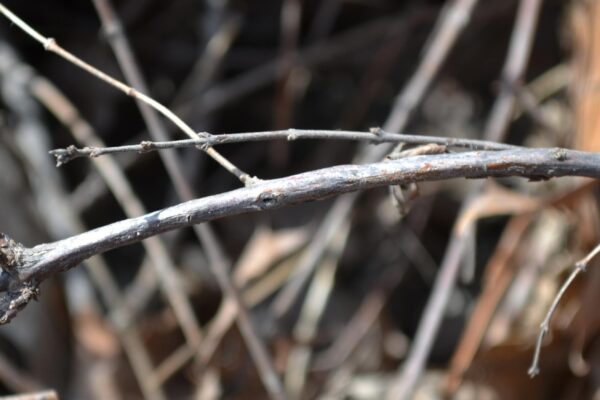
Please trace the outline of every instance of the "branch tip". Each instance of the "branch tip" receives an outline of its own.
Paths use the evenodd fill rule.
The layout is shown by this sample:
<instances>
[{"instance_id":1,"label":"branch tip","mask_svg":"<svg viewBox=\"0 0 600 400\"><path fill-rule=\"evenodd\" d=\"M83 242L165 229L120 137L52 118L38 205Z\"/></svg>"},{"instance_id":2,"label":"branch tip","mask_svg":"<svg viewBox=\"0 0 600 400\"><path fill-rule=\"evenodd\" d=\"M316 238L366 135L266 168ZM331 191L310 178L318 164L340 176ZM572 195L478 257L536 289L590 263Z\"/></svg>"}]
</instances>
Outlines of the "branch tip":
<instances>
[{"instance_id":1,"label":"branch tip","mask_svg":"<svg viewBox=\"0 0 600 400\"><path fill-rule=\"evenodd\" d=\"M529 368L528 373L529 377L533 379L534 378L539 374L539 368L533 366Z\"/></svg>"}]
</instances>

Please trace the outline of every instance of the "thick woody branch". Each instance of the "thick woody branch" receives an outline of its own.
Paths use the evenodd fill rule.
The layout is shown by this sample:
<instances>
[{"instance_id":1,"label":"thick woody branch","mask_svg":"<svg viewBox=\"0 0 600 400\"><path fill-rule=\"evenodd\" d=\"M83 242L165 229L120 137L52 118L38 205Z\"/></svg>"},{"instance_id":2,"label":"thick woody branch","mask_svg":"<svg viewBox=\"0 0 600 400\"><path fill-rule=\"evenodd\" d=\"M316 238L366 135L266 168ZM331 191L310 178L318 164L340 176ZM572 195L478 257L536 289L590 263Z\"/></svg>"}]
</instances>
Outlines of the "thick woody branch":
<instances>
[{"instance_id":1,"label":"thick woody branch","mask_svg":"<svg viewBox=\"0 0 600 400\"><path fill-rule=\"evenodd\" d=\"M552 149L530 149L495 151L480 151L415 157L364 165L346 165L333 167L268 181L244 188L187 202L136 218L127 219L108 225L56 242L38 245L32 248L19 248L19 257L8 265L0 265L3 270L0 280L0 290L7 290L12 293L12 288L17 288L20 293L25 289L25 295L50 276L73 267L92 256L119 247L134 243L161 233L216 219L239 214L274 209L302 202L318 200L348 192L401 183L442 180L454 178L477 178L518 176L536 180L564 176L580 176L600 178L600 153L588 153L556 148ZM8 309L0 310L0 322ZM2 248L3 252L11 250Z\"/></svg>"}]
</instances>

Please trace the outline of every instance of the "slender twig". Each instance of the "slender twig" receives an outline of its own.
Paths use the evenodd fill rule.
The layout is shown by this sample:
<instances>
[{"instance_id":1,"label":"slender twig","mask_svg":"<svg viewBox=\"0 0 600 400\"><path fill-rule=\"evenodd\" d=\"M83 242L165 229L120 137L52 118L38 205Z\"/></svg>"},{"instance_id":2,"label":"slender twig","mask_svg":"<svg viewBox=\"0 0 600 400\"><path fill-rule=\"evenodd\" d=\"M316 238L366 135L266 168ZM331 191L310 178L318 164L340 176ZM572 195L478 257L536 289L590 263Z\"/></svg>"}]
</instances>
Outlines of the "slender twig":
<instances>
[{"instance_id":1,"label":"slender twig","mask_svg":"<svg viewBox=\"0 0 600 400\"><path fill-rule=\"evenodd\" d=\"M389 29L385 38L380 41L371 59L365 67L359 86L355 92L348 100L339 118L339 125L346 127L360 126L366 115L374 103L384 94L393 74L396 70L401 53L408 49L415 32L421 29L423 25L427 26L431 25L432 17L439 11L439 7L433 7L425 3L421 2L418 7L410 7L403 15L403 20Z\"/></svg>"},{"instance_id":2,"label":"slender twig","mask_svg":"<svg viewBox=\"0 0 600 400\"><path fill-rule=\"evenodd\" d=\"M482 292L472 312L450 363L446 377L446 392L452 397L462 382L464 375L471 364L482 342L497 305L503 297L514 275L515 271L513 256L517 248L523 241L523 237L527 229L534 218L534 213L512 217L507 224L497 245L484 270L486 275Z\"/></svg>"},{"instance_id":3,"label":"slender twig","mask_svg":"<svg viewBox=\"0 0 600 400\"><path fill-rule=\"evenodd\" d=\"M236 307L236 321L263 383L271 398L276 399L283 399L287 397L268 352L255 327L237 289L231 279L229 274L230 266L223 249L211 227L207 224L194 226L194 230L207 255L209 267L224 295L233 302ZM110 0L92 0L95 6L114 51L129 83L135 87L147 91L147 85L123 29L122 24ZM174 185L179 198L184 201L189 201L196 197L191 187L187 181L179 164L173 154L167 154L161 153L161 158ZM156 112L139 101L140 110L152 137L156 140L166 140L168 135ZM207 145L200 147L223 165L229 165L230 172L234 172L246 186L259 181L244 173L224 158L213 148ZM193 139L200 139L200 134L188 135Z\"/></svg>"},{"instance_id":4,"label":"slender twig","mask_svg":"<svg viewBox=\"0 0 600 400\"><path fill-rule=\"evenodd\" d=\"M432 269L431 273L420 272L425 281L433 281L435 263L426 251L417 236L417 232L405 227L401 231L402 238L400 246L401 252L406 256L386 267L382 274L378 277L372 288L359 305L354 315L348 320L343 329L338 332L334 341L328 349L320 353L313 366L312 371L334 370L339 369L352 356L373 326L380 317L380 313L384 308L392 291L405 276L409 262L422 270ZM427 264L419 268L418 264Z\"/></svg>"},{"instance_id":5,"label":"slender twig","mask_svg":"<svg viewBox=\"0 0 600 400\"><path fill-rule=\"evenodd\" d=\"M364 24L356 28L349 29L299 50L296 56L305 68L313 68L332 60L336 60L347 54L355 54L357 50L378 42L385 36L390 29L405 20L404 14L381 18ZM184 115L188 118L197 118L208 115L237 99L270 83L279 78L285 71L278 66L278 59L266 63L238 76L227 82L219 84L203 93L199 100L179 106L179 102L175 100L175 109L179 115ZM438 37L451 38L455 36L450 30L440 29ZM460 26L460 18L454 18L449 25ZM430 63L420 67L436 70L436 66ZM470 11L465 10L467 21ZM431 16L431 20L435 14L432 9ZM371 163L378 160L372 158ZM448 43L453 44L452 39ZM200 89L194 89L197 93Z\"/></svg>"},{"instance_id":6,"label":"slender twig","mask_svg":"<svg viewBox=\"0 0 600 400\"><path fill-rule=\"evenodd\" d=\"M389 116L383 126L383 130L387 132L401 132L420 103L427 89L438 72L460 34L466 26L478 0L459 0L457 1L448 1L446 8L441 14L428 40L430 44L426 50L415 71L395 101ZM298 264L294 277L279 294L274 303L274 309L277 315L283 315L290 309L315 267L316 263L326 251L332 240L334 234L348 217L357 198L357 193L339 198L331 208L317 232L314 239L307 248ZM361 163L378 161L391 151L392 145L369 147L357 155L356 161Z\"/></svg>"},{"instance_id":7,"label":"slender twig","mask_svg":"<svg viewBox=\"0 0 600 400\"><path fill-rule=\"evenodd\" d=\"M431 295L428 301L415 335L415 341L411 347L408 357L401 369L395 382L388 392L388 398L410 398L424 369L427 358L430 353L459 271L460 263L467 248L468 234L458 234L455 229L448 245ZM502 77L505 82L514 84L522 78L527 64L541 4L541 0L521 0L511 38L508 54L503 71ZM497 98L490 116L487 122L484 134L485 140L501 141L511 120L512 112L515 102L514 93L504 85L501 95ZM470 189L460 212L464 212L483 187L479 182ZM466 231L472 230L471 225Z\"/></svg>"},{"instance_id":8,"label":"slender twig","mask_svg":"<svg viewBox=\"0 0 600 400\"><path fill-rule=\"evenodd\" d=\"M313 357L313 351L309 343L313 342L318 332L318 327L334 287L334 278L350 227L349 221L337 233L337 241L334 241L334 249L320 262L320 267L315 274L315 278L309 286L306 299L300 311L300 316L293 329L293 333L296 344L290 349L285 376L286 387L294 398L302 398L302 394L306 389L306 383L310 365Z\"/></svg>"},{"instance_id":9,"label":"slender twig","mask_svg":"<svg viewBox=\"0 0 600 400\"><path fill-rule=\"evenodd\" d=\"M280 129L293 125L294 105L298 85L295 81L294 70L297 66L295 56L299 44L302 16L305 11L302 2L298 0L282 0L280 16L280 43L279 56L281 60L280 66L285 70L276 85L276 91L274 104L273 121L273 128ZM285 157L285 148L279 147L273 147L274 151L272 156L279 158Z\"/></svg>"},{"instance_id":10,"label":"slender twig","mask_svg":"<svg viewBox=\"0 0 600 400\"><path fill-rule=\"evenodd\" d=\"M288 59L278 58L258 66L221 84L215 86L205 91L199 99L184 105L178 111L183 115L206 116L244 96L268 85L285 75L290 66ZM380 40L384 37L389 28L403 22L402 14L370 21L356 28L345 30L329 38L299 50L294 55L296 63L307 68L312 68L320 64L334 60L338 60L342 57L354 54Z\"/></svg>"},{"instance_id":11,"label":"slender twig","mask_svg":"<svg viewBox=\"0 0 600 400\"><path fill-rule=\"evenodd\" d=\"M543 341L543 340L549 331L551 320L562 298L566 291L578 275L586 270L589 263L600 251L600 243L589 253L582 259L575 263L574 268L557 293L550 306L544 319L540 325L540 331L537 339L532 363L527 373L533 378L540 373L539 363Z\"/></svg>"},{"instance_id":12,"label":"slender twig","mask_svg":"<svg viewBox=\"0 0 600 400\"><path fill-rule=\"evenodd\" d=\"M460 34L469 21L472 12L477 0L461 0L447 3L441 17L438 21L432 34L432 39L420 64L411 80L401 95L397 99L383 129L390 131L401 131L423 96L447 55Z\"/></svg>"},{"instance_id":13,"label":"slender twig","mask_svg":"<svg viewBox=\"0 0 600 400\"><path fill-rule=\"evenodd\" d=\"M542 0L521 0L514 28L511 36L511 40L506 60L502 72L501 78L500 93L495 102L485 129L487 139L496 141L500 141L503 136L511 120L511 116L514 109L516 98L513 88L517 86L523 80L525 72L532 46L541 6Z\"/></svg>"},{"instance_id":14,"label":"slender twig","mask_svg":"<svg viewBox=\"0 0 600 400\"><path fill-rule=\"evenodd\" d=\"M83 157L96 157L108 154L131 152L145 153L159 150L208 146L212 147L223 144L281 139L290 141L308 139L363 140L374 144L387 143L428 144L433 143L447 146L472 150L499 150L516 149L518 146L479 140L420 135L415 135L391 133L378 128L373 128L371 132L327 130L314 130L292 129L273 131L238 133L216 135L205 133L203 138L160 142L144 141L138 144L112 147L91 147L79 148L72 146L62 149L55 149L50 152L56 159L58 165L62 165L76 158Z\"/></svg>"},{"instance_id":15,"label":"slender twig","mask_svg":"<svg viewBox=\"0 0 600 400\"><path fill-rule=\"evenodd\" d=\"M45 391L41 391L30 393L19 394L4 396L2 397L6 400L61 400L55 390L47 390Z\"/></svg>"},{"instance_id":16,"label":"slender twig","mask_svg":"<svg viewBox=\"0 0 600 400\"><path fill-rule=\"evenodd\" d=\"M36 129L20 129L16 136L23 139L27 136L31 136L28 141L19 141L22 156L26 163L33 193L40 208L39 218L45 223L47 231L56 239L88 230L72 205L61 178L44 154L50 144L48 139L51 135L37 119L42 116L41 109L32 98L38 98L44 106L50 106L51 110L60 108L63 103L54 97L48 96L41 99L36 84L44 79L35 75L34 71L21 61L12 49L6 43L0 43L0 57L3 61L0 68L5 96L5 102L19 119L26 120L25 127L34 125ZM111 275L109 267L103 257L95 257L86 261L85 265L90 276L107 307L110 320L119 336L124 351L145 397L149 399L159 400L165 398L162 390L149 387L149 377L152 370L152 363L135 326L131 324L129 310L124 306L121 292ZM34 141L37 145L31 146Z\"/></svg>"},{"instance_id":17,"label":"slender twig","mask_svg":"<svg viewBox=\"0 0 600 400\"><path fill-rule=\"evenodd\" d=\"M0 353L0 379L2 380L2 384L7 387L7 388L16 392L22 392L33 391L42 389L44 385L36 380L27 373L16 366L13 360L10 360L6 354Z\"/></svg>"},{"instance_id":18,"label":"slender twig","mask_svg":"<svg viewBox=\"0 0 600 400\"><path fill-rule=\"evenodd\" d=\"M222 21L210 37L203 52L198 58L188 75L179 86L179 91L171 102L172 108L178 105L188 101L195 96L204 91L215 78L223 60L228 53L238 34L241 26L241 19L239 15L227 15Z\"/></svg>"},{"instance_id":19,"label":"slender twig","mask_svg":"<svg viewBox=\"0 0 600 400\"><path fill-rule=\"evenodd\" d=\"M143 243L160 278L160 288L171 306L180 323L187 341L192 345L199 343L202 336L200 327L191 305L181 288L181 279L164 242L159 238L153 238ZM57 118L63 124L68 127L78 142L89 145L105 146L89 124L80 116L78 112L63 94L47 80L38 77L31 80L31 89L34 94ZM94 165L123 209L127 216L134 217L148 213L140 200L135 194L125 175L113 158L95 159Z\"/></svg>"},{"instance_id":20,"label":"slender twig","mask_svg":"<svg viewBox=\"0 0 600 400\"><path fill-rule=\"evenodd\" d=\"M560 130L556 123L552 122L544 112L544 110L539 107L539 102L532 92L527 86L521 85L516 85L513 89L523 112L527 113L530 118L542 128L550 133L555 137L560 137Z\"/></svg>"},{"instance_id":21,"label":"slender twig","mask_svg":"<svg viewBox=\"0 0 600 400\"><path fill-rule=\"evenodd\" d=\"M42 44L45 50L54 53L101 80L121 91L128 96L143 102L161 114L172 122L188 136L193 139L197 139L201 136L193 130L190 126L169 109L162 104L145 94L133 88L105 73L84 61L60 46L54 38L48 38L42 35L12 12L0 2L0 12L13 23L34 39ZM235 176L243 183L247 185L254 183L256 179L245 173L230 162L212 148L201 148L204 151L228 171Z\"/></svg>"},{"instance_id":22,"label":"slender twig","mask_svg":"<svg viewBox=\"0 0 600 400\"><path fill-rule=\"evenodd\" d=\"M124 300L123 295L111 275L108 266L101 260L90 259L93 266L89 269L91 277L98 285L103 299L109 308L111 321L120 337L124 349L130 361L134 372L144 394L148 398L165 398L161 388L155 387L152 380L152 363L134 325L132 325L133 313ZM89 124L81 118L75 107L68 100L52 83L40 76L35 76L30 82L30 89L33 95L62 123L69 128L76 140L81 143L96 144L102 143ZM123 173L116 162L109 157L101 162L94 163L100 174L124 210L125 214L132 217L145 213L142 204L133 191ZM165 245L152 243L147 244L156 248L158 253L162 255L158 258L151 254L150 257L154 263L162 263L170 257L161 250ZM175 314L184 316L185 321L191 321L189 315L185 317L185 309ZM189 326L190 332L196 329L191 322L181 326ZM164 293L169 299L169 290L163 286ZM194 340L194 333L188 333L188 337ZM169 266L173 262L167 262L166 269L171 270Z\"/></svg>"}]
</instances>

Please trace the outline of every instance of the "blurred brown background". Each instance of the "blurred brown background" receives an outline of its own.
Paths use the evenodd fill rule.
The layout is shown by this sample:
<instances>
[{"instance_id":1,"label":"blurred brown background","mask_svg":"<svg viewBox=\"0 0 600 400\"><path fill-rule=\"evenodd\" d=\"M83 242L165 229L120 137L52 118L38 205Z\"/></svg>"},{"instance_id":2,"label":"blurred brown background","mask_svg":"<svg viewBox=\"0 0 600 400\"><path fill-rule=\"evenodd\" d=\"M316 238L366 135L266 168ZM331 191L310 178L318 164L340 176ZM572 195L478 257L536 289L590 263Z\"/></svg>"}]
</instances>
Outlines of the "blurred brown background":
<instances>
[{"instance_id":1,"label":"blurred brown background","mask_svg":"<svg viewBox=\"0 0 600 400\"><path fill-rule=\"evenodd\" d=\"M600 382L599 319L595 311L600 274L594 265L570 288L558 310L541 357L541 375L532 380L527 375L539 324L566 274L598 241L598 192L593 182L567 178L542 183L511 179L486 183L472 202L464 203L472 183L464 180L420 185L420 196L401 220L384 188L362 194L327 251L314 261L316 272L284 315L273 310L288 278L304 256L334 200L217 221L211 224L233 271L232 276L248 306L256 330L292 398L380 398L396 379L409 351L461 209L460 223L476 227L467 239L456 286L450 292L442 324L413 396L417 398L573 399L596 398ZM381 0L181 1L130 0L113 3L149 87L150 95L173 110L197 131L224 133L295 128L367 130L385 124L395 100L412 78L448 11L461 1ZM192 329L184 327L160 288L163 278L152 266L155 260L141 244L120 249L43 284L41 298L0 331L0 392L7 394L53 389L63 398L262 398L267 396L256 368L210 268L206 251L190 229L163 235L154 249L168 258L189 307ZM598 152L598 76L600 72L600 2L589 0L545 0L525 24L534 32L529 56L522 55L523 73L507 82L506 65L519 8L530 0L479 0L402 132L482 139L500 95L511 99L503 136L507 143L538 147L571 147ZM5 19L0 24L0 229L30 247L125 218L129 213L90 160L78 159L56 170L47 150L82 142L72 135L84 120L92 134L111 147L150 139L135 101L50 53ZM105 35L92 1L4 1L10 9L42 33L91 64L120 79L125 79L108 42L119 34ZM247 173L266 179L353 161L364 145L351 141L246 142L219 147L221 153ZM144 209L153 210L181 202L157 152L114 157ZM238 188L239 182L198 150L174 151L184 175L198 197ZM64 109L41 84L47 80L62 92L82 118L62 121L58 114ZM169 123L164 123L171 138L186 138Z\"/></svg>"}]
</instances>

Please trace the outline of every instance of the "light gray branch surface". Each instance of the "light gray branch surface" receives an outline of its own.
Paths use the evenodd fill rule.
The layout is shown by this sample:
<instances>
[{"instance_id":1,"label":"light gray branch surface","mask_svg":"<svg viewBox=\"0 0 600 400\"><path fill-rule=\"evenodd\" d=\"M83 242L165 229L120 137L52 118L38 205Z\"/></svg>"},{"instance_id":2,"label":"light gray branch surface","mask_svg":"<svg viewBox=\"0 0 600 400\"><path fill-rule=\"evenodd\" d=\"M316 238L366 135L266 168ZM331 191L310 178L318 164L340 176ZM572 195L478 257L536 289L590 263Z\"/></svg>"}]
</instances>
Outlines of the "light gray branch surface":
<instances>
[{"instance_id":1,"label":"light gray branch surface","mask_svg":"<svg viewBox=\"0 0 600 400\"><path fill-rule=\"evenodd\" d=\"M14 292L13 288L28 293L51 275L76 266L89 257L119 247L134 243L161 233L216 219L239 214L273 209L308 201L318 200L348 192L395 184L424 181L434 181L455 178L476 178L518 176L536 180L564 176L579 176L600 178L600 153L591 153L556 148L552 149L526 149L495 151L478 151L448 154L419 156L365 165L342 165L262 182L256 185L194 200L147 214L140 217L122 220L66 239L29 248L19 248L19 257L8 265L1 264L3 271L0 277L0 290ZM0 304L0 313L8 311L1 309L6 302ZM11 250L0 248L0 252Z\"/></svg>"},{"instance_id":2,"label":"light gray branch surface","mask_svg":"<svg viewBox=\"0 0 600 400\"><path fill-rule=\"evenodd\" d=\"M373 144L390 143L402 143L415 145L428 144L436 144L472 150L506 150L520 148L512 145L480 140L432 136L391 133L378 128L372 128L370 132L332 130L314 130L292 129L273 131L220 134L216 135L205 132L198 133L202 136L197 139L192 139L160 142L144 141L138 144L102 148L98 147L90 147L78 148L74 146L63 149L56 149L49 152L56 158L58 167L76 158L83 157L96 157L108 154L131 152L143 153L153 151L169 149L195 147L206 148L225 144L282 139L290 141L312 139L347 140L366 141Z\"/></svg>"}]
</instances>

